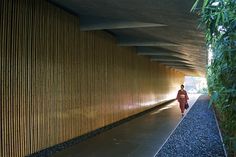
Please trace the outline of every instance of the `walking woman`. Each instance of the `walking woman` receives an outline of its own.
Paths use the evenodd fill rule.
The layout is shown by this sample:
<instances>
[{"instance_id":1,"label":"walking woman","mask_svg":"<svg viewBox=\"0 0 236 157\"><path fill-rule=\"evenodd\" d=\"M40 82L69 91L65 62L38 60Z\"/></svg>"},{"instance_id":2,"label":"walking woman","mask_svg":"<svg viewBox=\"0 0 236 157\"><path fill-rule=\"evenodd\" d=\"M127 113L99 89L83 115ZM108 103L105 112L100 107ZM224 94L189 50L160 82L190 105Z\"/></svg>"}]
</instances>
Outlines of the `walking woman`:
<instances>
[{"instance_id":1,"label":"walking woman","mask_svg":"<svg viewBox=\"0 0 236 157\"><path fill-rule=\"evenodd\" d=\"M180 111L181 109L182 116L184 116L185 105L186 105L189 98L186 91L184 89L184 85L181 85L181 89L179 90L177 95L177 99L179 103Z\"/></svg>"}]
</instances>

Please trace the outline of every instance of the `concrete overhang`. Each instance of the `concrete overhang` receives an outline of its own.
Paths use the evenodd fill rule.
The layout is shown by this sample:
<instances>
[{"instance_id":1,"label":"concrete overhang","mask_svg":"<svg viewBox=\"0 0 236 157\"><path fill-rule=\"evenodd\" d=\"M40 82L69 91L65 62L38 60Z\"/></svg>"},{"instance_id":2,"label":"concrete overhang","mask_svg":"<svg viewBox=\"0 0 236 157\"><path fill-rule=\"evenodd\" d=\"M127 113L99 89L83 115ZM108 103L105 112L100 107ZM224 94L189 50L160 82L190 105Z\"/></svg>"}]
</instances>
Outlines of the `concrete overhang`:
<instances>
[{"instance_id":1,"label":"concrete overhang","mask_svg":"<svg viewBox=\"0 0 236 157\"><path fill-rule=\"evenodd\" d=\"M49 1L80 17L80 25L81 31L104 30L114 35L117 39L119 46L130 46L137 47L137 54L149 57L151 61L155 61L177 70L181 71L187 75L204 76L206 69L208 56L204 40L204 33L196 27L199 25L198 16L189 11L196 0L125 0L57 0L51 0Z\"/></svg>"}]
</instances>

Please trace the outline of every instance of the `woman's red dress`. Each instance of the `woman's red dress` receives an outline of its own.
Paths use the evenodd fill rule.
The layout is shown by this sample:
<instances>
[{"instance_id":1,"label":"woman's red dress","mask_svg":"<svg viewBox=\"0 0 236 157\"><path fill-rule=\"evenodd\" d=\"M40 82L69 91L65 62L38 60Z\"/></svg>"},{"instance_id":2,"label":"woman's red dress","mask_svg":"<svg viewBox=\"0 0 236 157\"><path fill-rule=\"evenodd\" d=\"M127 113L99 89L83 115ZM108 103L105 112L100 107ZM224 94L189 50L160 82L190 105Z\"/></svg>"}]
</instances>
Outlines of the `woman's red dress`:
<instances>
[{"instance_id":1,"label":"woman's red dress","mask_svg":"<svg viewBox=\"0 0 236 157\"><path fill-rule=\"evenodd\" d=\"M185 107L185 103L186 105L187 101L189 98L186 91L184 90L179 90L177 95L177 99L179 103L181 111L181 113L184 113Z\"/></svg>"}]
</instances>

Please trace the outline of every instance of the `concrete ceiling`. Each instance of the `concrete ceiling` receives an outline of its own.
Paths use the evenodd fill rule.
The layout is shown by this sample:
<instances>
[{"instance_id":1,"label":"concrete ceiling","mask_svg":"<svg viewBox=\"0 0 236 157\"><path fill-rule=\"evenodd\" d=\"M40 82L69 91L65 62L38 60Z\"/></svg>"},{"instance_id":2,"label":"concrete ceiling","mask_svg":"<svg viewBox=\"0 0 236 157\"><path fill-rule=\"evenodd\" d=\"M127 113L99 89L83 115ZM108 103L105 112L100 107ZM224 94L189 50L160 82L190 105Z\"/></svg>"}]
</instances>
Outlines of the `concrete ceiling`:
<instances>
[{"instance_id":1,"label":"concrete ceiling","mask_svg":"<svg viewBox=\"0 0 236 157\"><path fill-rule=\"evenodd\" d=\"M150 61L155 61L183 72L187 75L197 75L204 76L207 62L207 53L204 40L204 34L197 27L199 24L197 15L190 13L190 10L195 0L49 0L53 3L80 17L80 27L81 31L100 30L104 30L110 33L116 37L119 46L132 46L137 48L137 55L143 55L150 58Z\"/></svg>"}]
</instances>

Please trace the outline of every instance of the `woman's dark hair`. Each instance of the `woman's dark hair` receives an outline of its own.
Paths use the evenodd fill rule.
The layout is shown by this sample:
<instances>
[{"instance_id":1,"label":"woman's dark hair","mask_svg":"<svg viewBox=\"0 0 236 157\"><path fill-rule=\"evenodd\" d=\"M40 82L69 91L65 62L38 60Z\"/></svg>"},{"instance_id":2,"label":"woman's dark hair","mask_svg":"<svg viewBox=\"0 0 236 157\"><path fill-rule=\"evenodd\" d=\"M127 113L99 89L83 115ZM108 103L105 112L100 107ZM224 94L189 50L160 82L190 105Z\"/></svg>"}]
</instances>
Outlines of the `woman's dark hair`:
<instances>
[{"instance_id":1,"label":"woman's dark hair","mask_svg":"<svg viewBox=\"0 0 236 157\"><path fill-rule=\"evenodd\" d=\"M184 88L184 85L183 84L180 86Z\"/></svg>"}]
</instances>

